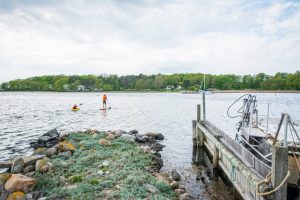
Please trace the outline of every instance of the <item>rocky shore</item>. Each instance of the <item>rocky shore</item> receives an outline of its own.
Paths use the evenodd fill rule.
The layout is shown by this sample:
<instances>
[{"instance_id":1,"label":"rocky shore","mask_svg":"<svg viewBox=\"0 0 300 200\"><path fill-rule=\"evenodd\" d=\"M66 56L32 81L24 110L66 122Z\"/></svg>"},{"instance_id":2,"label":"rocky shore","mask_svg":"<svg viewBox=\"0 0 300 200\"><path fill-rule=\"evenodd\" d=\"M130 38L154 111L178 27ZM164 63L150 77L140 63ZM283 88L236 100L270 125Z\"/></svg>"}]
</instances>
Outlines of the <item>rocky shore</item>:
<instances>
[{"instance_id":1,"label":"rocky shore","mask_svg":"<svg viewBox=\"0 0 300 200\"><path fill-rule=\"evenodd\" d=\"M15 200L20 199L24 200L67 199L175 199L186 200L193 199L180 184L181 176L174 170L171 172L159 172L163 165L160 153L164 146L159 142L165 138L161 133L153 133L139 134L137 130L132 130L128 132L121 130L109 131L87 130L83 132L78 132L59 134L54 128L30 144L35 150L31 156L24 156L4 163L0 163L0 168L7 168L7 172L0 174L0 200Z\"/></svg>"}]
</instances>

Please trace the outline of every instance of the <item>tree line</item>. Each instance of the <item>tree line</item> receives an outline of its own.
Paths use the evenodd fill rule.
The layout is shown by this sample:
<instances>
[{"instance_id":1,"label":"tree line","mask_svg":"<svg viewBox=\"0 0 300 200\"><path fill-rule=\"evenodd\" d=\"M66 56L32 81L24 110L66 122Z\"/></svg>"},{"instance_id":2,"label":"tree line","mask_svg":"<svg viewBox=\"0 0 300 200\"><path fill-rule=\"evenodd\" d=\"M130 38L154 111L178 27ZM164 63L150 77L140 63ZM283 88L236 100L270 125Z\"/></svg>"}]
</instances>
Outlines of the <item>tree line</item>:
<instances>
[{"instance_id":1,"label":"tree line","mask_svg":"<svg viewBox=\"0 0 300 200\"><path fill-rule=\"evenodd\" d=\"M52 75L40 76L23 79L19 79L5 82L0 85L0 89L6 91L120 91L124 90L127 91L132 90L136 91L147 90L193 90L206 89L229 90L256 89L254 90L300 90L300 71L296 71L295 73L277 73L273 76L262 73L254 75L236 75L230 74L222 75L217 75L205 74L205 89L204 86L204 73L198 73L175 74L167 75L160 74L152 75L143 75L145 74L120 76L114 75Z\"/></svg>"}]
</instances>

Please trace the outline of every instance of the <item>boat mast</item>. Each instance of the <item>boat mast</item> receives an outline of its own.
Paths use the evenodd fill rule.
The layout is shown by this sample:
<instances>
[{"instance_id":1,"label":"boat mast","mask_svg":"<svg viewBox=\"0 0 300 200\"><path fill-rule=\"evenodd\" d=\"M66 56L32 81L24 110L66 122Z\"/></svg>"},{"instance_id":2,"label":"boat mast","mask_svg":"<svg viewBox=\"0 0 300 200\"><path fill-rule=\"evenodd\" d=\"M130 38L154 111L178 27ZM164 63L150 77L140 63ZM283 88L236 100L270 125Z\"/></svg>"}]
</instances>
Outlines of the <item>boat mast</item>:
<instances>
[{"instance_id":1,"label":"boat mast","mask_svg":"<svg viewBox=\"0 0 300 200\"><path fill-rule=\"evenodd\" d=\"M205 73L204 76L204 86L203 90L205 91Z\"/></svg>"}]
</instances>

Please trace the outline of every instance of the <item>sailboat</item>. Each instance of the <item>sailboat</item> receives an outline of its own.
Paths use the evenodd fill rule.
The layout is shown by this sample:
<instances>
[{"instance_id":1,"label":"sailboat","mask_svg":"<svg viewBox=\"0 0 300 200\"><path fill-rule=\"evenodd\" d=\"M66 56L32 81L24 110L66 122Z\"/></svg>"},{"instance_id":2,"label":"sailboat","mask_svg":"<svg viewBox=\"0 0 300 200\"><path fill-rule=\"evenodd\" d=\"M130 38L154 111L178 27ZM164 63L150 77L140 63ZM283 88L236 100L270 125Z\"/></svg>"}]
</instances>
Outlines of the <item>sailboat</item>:
<instances>
[{"instance_id":1,"label":"sailboat","mask_svg":"<svg viewBox=\"0 0 300 200\"><path fill-rule=\"evenodd\" d=\"M203 85L203 90L199 90L198 92L200 93L204 93L209 95L214 93L213 92L206 89L205 84L205 73L204 76L203 83L202 81ZM202 88L202 84L201 85Z\"/></svg>"}]
</instances>

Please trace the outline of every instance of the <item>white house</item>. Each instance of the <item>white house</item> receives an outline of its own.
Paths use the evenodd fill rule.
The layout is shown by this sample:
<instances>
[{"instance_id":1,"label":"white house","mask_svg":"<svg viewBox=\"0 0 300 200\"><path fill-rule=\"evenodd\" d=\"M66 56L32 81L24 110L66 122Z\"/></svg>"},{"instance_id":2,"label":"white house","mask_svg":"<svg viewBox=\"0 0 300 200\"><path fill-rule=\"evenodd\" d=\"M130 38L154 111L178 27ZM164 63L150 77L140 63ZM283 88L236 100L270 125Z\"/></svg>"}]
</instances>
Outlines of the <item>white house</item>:
<instances>
[{"instance_id":1,"label":"white house","mask_svg":"<svg viewBox=\"0 0 300 200\"><path fill-rule=\"evenodd\" d=\"M85 90L85 86L81 85L78 85L77 87L77 91L84 91Z\"/></svg>"}]
</instances>

